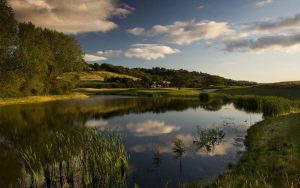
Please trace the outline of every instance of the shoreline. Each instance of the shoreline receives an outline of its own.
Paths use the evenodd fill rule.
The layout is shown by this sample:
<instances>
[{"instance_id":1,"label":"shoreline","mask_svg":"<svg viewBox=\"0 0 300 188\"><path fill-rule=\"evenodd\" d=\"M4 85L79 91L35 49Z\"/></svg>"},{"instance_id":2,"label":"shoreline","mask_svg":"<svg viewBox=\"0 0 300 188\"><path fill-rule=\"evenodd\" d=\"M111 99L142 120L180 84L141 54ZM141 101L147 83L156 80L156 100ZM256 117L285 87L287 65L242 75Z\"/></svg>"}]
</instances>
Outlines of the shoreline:
<instances>
[{"instance_id":1,"label":"shoreline","mask_svg":"<svg viewBox=\"0 0 300 188\"><path fill-rule=\"evenodd\" d=\"M15 105L20 104L28 104L39 103L55 101L64 100L78 99L82 99L89 98L89 96L85 94L81 93L69 93L71 94L55 95L36 96L18 97L14 98L10 98L0 99L0 107L3 106Z\"/></svg>"}]
</instances>

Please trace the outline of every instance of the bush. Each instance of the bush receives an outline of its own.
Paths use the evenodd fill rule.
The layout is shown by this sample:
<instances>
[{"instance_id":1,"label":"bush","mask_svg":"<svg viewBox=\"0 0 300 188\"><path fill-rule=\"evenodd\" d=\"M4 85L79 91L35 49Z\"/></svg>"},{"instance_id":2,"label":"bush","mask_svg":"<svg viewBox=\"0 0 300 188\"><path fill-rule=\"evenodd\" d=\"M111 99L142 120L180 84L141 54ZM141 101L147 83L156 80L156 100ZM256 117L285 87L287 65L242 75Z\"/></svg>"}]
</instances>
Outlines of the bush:
<instances>
[{"instance_id":1,"label":"bush","mask_svg":"<svg viewBox=\"0 0 300 188\"><path fill-rule=\"evenodd\" d=\"M208 102L210 100L210 96L209 93L200 93L199 98L201 102Z\"/></svg>"}]
</instances>

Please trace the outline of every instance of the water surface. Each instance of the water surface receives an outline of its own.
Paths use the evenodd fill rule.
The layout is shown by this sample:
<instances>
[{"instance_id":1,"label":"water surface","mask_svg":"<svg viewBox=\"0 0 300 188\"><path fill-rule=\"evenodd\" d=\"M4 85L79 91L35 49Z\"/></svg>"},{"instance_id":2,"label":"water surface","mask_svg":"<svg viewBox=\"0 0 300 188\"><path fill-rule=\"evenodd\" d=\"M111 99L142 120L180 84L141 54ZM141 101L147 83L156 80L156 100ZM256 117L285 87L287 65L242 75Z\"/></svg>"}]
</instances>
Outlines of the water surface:
<instances>
[{"instance_id":1,"label":"water surface","mask_svg":"<svg viewBox=\"0 0 300 188\"><path fill-rule=\"evenodd\" d=\"M51 133L62 130L64 134L73 135L85 129L94 128L101 130L112 130L124 133L124 140L129 159L128 184L131 188L135 183L142 187L178 187L181 183L195 181L206 182L225 172L229 162L235 162L241 152L245 150L243 142L248 128L263 118L261 114L248 113L235 109L232 104L217 104L211 105L203 104L197 99L139 98L111 96L94 96L88 99L52 102L39 104L19 105L0 107L0 146L1 152L0 157L1 161L0 168L0 187L5 187L16 184L21 178L24 172L23 163L18 155L18 149L30 146L37 151L44 147L46 142L51 142ZM226 134L221 142L209 150L205 148L197 148L193 143L196 136L197 127L204 129L213 129L217 128ZM182 157L176 159L176 153L172 152L173 142L175 138L182 140L186 148Z\"/></svg>"}]
</instances>

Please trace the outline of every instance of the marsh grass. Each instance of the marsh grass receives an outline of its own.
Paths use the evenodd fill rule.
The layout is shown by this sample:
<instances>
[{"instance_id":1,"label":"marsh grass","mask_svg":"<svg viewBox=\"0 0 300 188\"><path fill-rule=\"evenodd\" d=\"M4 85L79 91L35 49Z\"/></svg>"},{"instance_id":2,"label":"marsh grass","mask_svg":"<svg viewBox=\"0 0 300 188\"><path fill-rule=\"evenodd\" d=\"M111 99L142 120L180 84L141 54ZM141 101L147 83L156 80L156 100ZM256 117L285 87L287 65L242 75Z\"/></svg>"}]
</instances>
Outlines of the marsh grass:
<instances>
[{"instance_id":1,"label":"marsh grass","mask_svg":"<svg viewBox=\"0 0 300 188\"><path fill-rule=\"evenodd\" d=\"M104 132L91 129L86 129L83 133L79 133L73 137L69 137L63 132L54 132L52 136L53 139L51 143L45 144L45 147L40 151L35 151L29 146L19 150L20 156L24 164L26 173L24 177L25 180L29 176L31 180L25 187L62 187L67 185L71 187L122 187L126 185L127 172L128 166L128 158L121 135L113 132Z\"/></svg>"},{"instance_id":2,"label":"marsh grass","mask_svg":"<svg viewBox=\"0 0 300 188\"><path fill-rule=\"evenodd\" d=\"M264 117L274 117L287 114L299 112L300 110L300 100L290 100L285 98L279 97L266 96L242 95L233 96L225 94L211 93L201 93L199 96L200 101L202 102L201 106L208 110L217 110L221 109L222 105L231 103L232 102L236 108L247 112L256 113L262 113Z\"/></svg>"}]
</instances>

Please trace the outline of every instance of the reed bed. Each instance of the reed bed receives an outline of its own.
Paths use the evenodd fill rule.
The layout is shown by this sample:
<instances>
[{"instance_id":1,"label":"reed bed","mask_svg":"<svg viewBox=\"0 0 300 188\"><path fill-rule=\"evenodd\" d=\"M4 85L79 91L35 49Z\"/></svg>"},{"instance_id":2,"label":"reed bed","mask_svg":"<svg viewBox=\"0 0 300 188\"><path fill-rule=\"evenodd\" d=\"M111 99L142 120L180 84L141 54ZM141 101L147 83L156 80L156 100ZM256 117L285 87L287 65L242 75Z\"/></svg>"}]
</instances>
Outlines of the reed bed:
<instances>
[{"instance_id":1,"label":"reed bed","mask_svg":"<svg viewBox=\"0 0 300 188\"><path fill-rule=\"evenodd\" d=\"M52 138L51 143L47 143L42 149L42 151L35 151L30 146L19 149L20 157L24 164L25 173L19 184L20 187L62 187L66 186L73 187L125 187L126 185L128 162L128 158L121 135L113 132L106 132L93 129L86 129L85 131L71 137L66 135L64 132L57 132L51 133Z\"/></svg>"}]
</instances>

